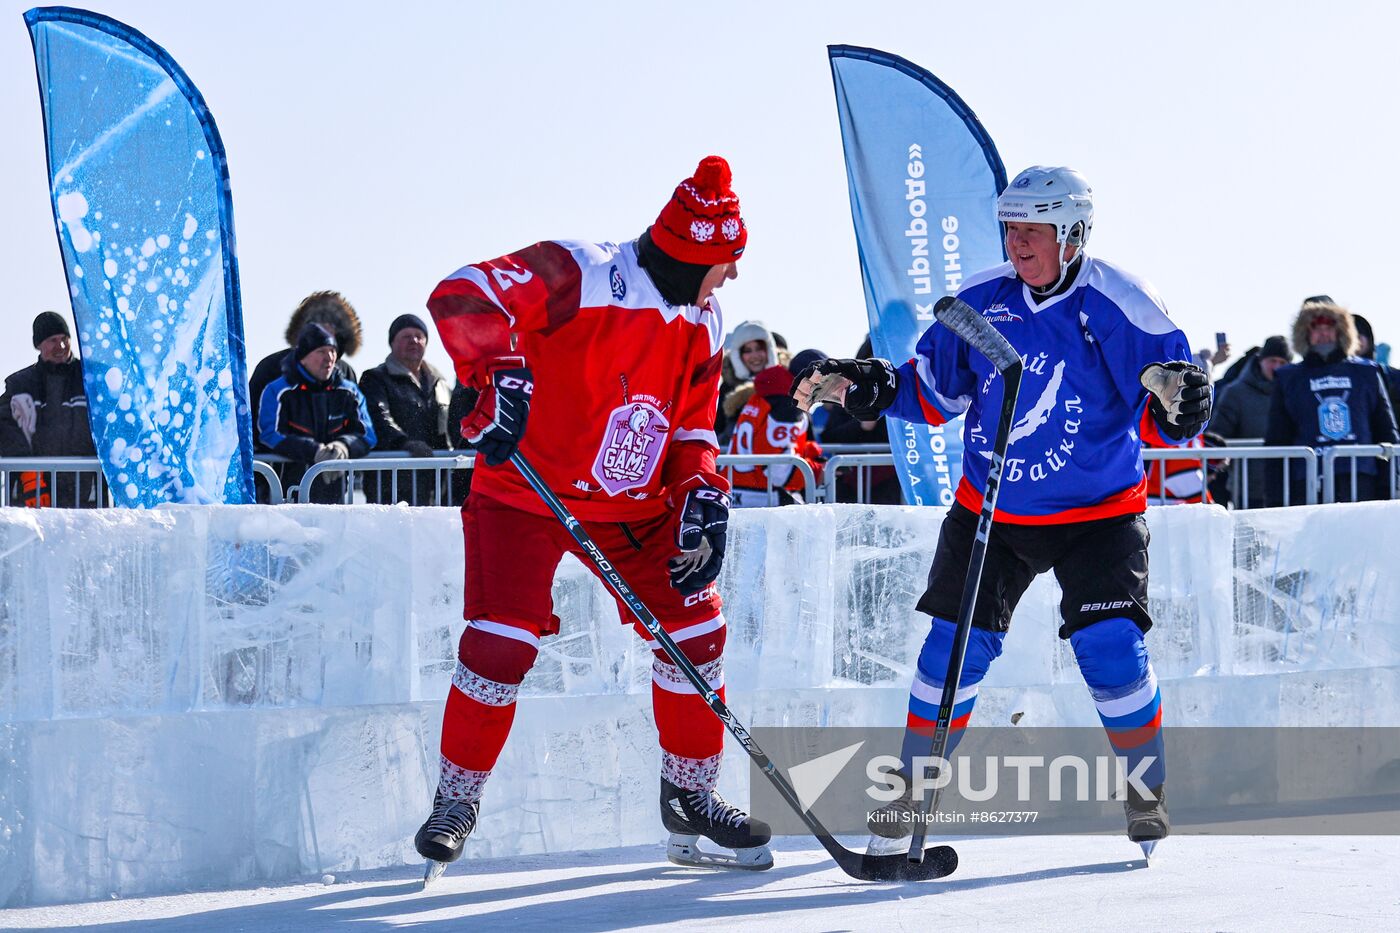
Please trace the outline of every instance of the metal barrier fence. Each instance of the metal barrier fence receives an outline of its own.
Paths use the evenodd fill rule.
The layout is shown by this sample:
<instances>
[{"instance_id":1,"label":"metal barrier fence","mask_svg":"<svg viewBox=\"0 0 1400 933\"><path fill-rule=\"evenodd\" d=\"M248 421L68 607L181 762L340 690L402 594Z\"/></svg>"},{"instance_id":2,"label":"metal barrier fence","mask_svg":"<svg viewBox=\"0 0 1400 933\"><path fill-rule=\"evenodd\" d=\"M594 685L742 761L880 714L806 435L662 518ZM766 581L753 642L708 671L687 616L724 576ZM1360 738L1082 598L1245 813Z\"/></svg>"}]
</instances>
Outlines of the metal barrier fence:
<instances>
[{"instance_id":1,"label":"metal barrier fence","mask_svg":"<svg viewBox=\"0 0 1400 933\"><path fill-rule=\"evenodd\" d=\"M371 452L367 457L345 460L328 460L308 466L299 483L287 489L288 502L309 502L315 480L325 477L328 481L335 481L333 474L346 474L341 487L341 501L347 504L352 502L358 477L362 483L372 480L379 486L373 494L375 499L383 498L384 486L388 489L387 504L400 502L400 473L410 473L406 500L416 505L460 505L453 501L450 475L453 471L474 469L475 453L471 451L437 451L431 459L406 456L396 451ZM429 487L419 484L419 474L432 473L431 502L418 502L421 493Z\"/></svg>"},{"instance_id":2,"label":"metal barrier fence","mask_svg":"<svg viewBox=\"0 0 1400 933\"><path fill-rule=\"evenodd\" d=\"M362 482L372 479L369 474L388 473L390 478L379 478L379 483L390 483L390 502L399 502L399 472L416 473L431 471L435 474L433 504L443 504L443 493L450 491L450 484L444 486L442 474L459 469L472 469L475 455L469 453L441 452L433 459L397 456L392 452L375 452L364 458L326 461L310 466L297 485L287 491L290 501L307 502L313 482L328 474L341 473L348 474L340 494L344 502L352 502L354 481L358 475ZM793 455L722 455L717 458L717 468L728 475L732 484L735 471L760 467L788 466L802 477L804 502L817 502L818 488L812 466L800 457ZM765 470L765 490L776 499L776 493L769 471ZM417 483L416 477L409 482Z\"/></svg>"},{"instance_id":3,"label":"metal barrier fence","mask_svg":"<svg viewBox=\"0 0 1400 933\"><path fill-rule=\"evenodd\" d=\"M1144 449L1142 453L1144 461L1190 460L1206 462L1230 460L1241 488L1241 495L1236 501L1247 502L1249 478L1247 470L1241 468L1245 462L1252 460L1282 460L1284 476L1283 492L1285 505L1291 504L1290 485L1291 460L1303 460L1306 504L1318 502L1319 454L1314 449L1306 447L1240 447L1223 448ZM888 450L883 453L840 453L828 459L824 468L824 484L825 502L836 502L839 482L839 472L843 469L857 469L857 502L865 502L868 489L868 470L873 467L894 465L893 455ZM1149 490L1149 499L1165 499L1166 474L1163 470L1160 479L1161 485L1155 495ZM1324 501L1331 502L1330 486L1324 485ZM1377 455L1374 448L1365 448L1367 453L1358 455Z\"/></svg>"},{"instance_id":4,"label":"metal barrier fence","mask_svg":"<svg viewBox=\"0 0 1400 933\"><path fill-rule=\"evenodd\" d=\"M801 475L803 483L803 502L808 504L818 502L818 489L814 472L810 464L804 459L795 455L720 455L717 459L717 468L726 474L733 486L735 472L756 467L764 467L766 492L774 506L780 504L773 484L771 467L779 466L788 466Z\"/></svg>"},{"instance_id":5,"label":"metal barrier fence","mask_svg":"<svg viewBox=\"0 0 1400 933\"><path fill-rule=\"evenodd\" d=\"M1376 470L1377 479L1384 482L1388 492L1387 498L1394 499L1400 486L1400 445L1388 444L1371 445L1351 445L1323 448L1320 452L1323 464L1323 502L1336 502L1337 460L1348 460L1352 463L1347 471L1349 475L1350 497L1344 501L1358 502L1358 459L1373 458L1384 461L1385 468Z\"/></svg>"},{"instance_id":6,"label":"metal barrier fence","mask_svg":"<svg viewBox=\"0 0 1400 933\"><path fill-rule=\"evenodd\" d=\"M1241 446L1221 448L1143 448L1142 455L1144 462L1179 460L1199 461L1206 467L1213 461L1229 461L1231 466L1232 502L1248 503L1249 487L1249 470L1243 467L1251 460L1281 460L1283 506L1291 505L1291 476L1292 460L1299 459L1303 460L1305 504L1315 504L1318 500L1319 457L1315 449L1300 446L1260 447ZM1149 504L1166 504L1170 502L1166 488L1167 476L1164 468L1159 474L1159 485L1155 495L1152 489L1148 490ZM1237 487L1240 494L1232 495Z\"/></svg>"},{"instance_id":7,"label":"metal barrier fence","mask_svg":"<svg viewBox=\"0 0 1400 933\"><path fill-rule=\"evenodd\" d=\"M1284 506L1291 505L1293 461L1302 460L1304 504L1337 502L1337 473L1347 474L1351 502L1359 492L1356 467L1357 460L1373 458L1384 465L1377 470L1378 494L1400 497L1400 444L1347 445L1324 448L1252 446L1260 442L1246 439L1224 448L1143 449L1144 461L1190 460L1203 462L1230 460L1232 501L1241 506L1249 502L1249 461L1282 461ZM316 479L335 479L334 473L345 474L339 500L353 502L357 480L376 482L375 497L392 503L400 500L402 473L408 473L415 505L421 491L419 474L432 473L431 504L455 504L451 473L474 468L475 454L469 451L438 451L433 458L412 458L391 450L351 460L334 460L308 466L299 483L284 490L275 466L292 462L278 455L261 454L254 460L253 471L267 483L269 503L305 502ZM16 479L30 484L34 495L47 495L47 506L111 506L107 483L97 459L88 457L0 458L0 507L21 503L12 502ZM819 488L811 464L796 455L720 455L716 465L733 480L735 472L754 467L788 466L801 477L804 502L836 502L840 471L856 469L856 502L867 502L871 492L870 469L894 466L893 456L888 447L877 445L830 445L825 449L834 453L824 464L824 483ZM1166 476L1163 470L1157 491L1149 490L1149 502L1166 498ZM765 470L767 493L776 497L770 471Z\"/></svg>"},{"instance_id":8,"label":"metal barrier fence","mask_svg":"<svg viewBox=\"0 0 1400 933\"><path fill-rule=\"evenodd\" d=\"M31 504L23 501L12 504L12 488L17 477L21 484L22 496L31 491L37 501L50 506L75 508L105 506L110 505L105 478L96 457L8 457L0 459L0 507ZM59 477L64 477L65 481L60 484Z\"/></svg>"},{"instance_id":9,"label":"metal barrier fence","mask_svg":"<svg viewBox=\"0 0 1400 933\"><path fill-rule=\"evenodd\" d=\"M863 503L868 501L871 487L870 478L870 469L876 467L893 467L894 463L893 455L886 446L882 452L868 452L838 453L830 457L824 465L824 501L835 504L838 500L839 470L851 468L856 468L856 502Z\"/></svg>"},{"instance_id":10,"label":"metal barrier fence","mask_svg":"<svg viewBox=\"0 0 1400 933\"><path fill-rule=\"evenodd\" d=\"M259 459L254 459L253 464L254 475L262 477L269 487L269 497L268 504L281 504L285 501L283 487L279 476L270 464Z\"/></svg>"},{"instance_id":11,"label":"metal barrier fence","mask_svg":"<svg viewBox=\"0 0 1400 933\"><path fill-rule=\"evenodd\" d=\"M109 487L99 461L92 457L0 457L0 507L29 504L12 502L12 488L17 474L24 483L27 476L33 476L35 496L47 496L47 507L111 507ZM284 501L282 484L274 469L266 463L255 459L253 463L254 473L264 478L269 488L269 503L278 505ZM63 495L71 481L72 502ZM72 478L69 482L59 483L59 476Z\"/></svg>"}]
</instances>

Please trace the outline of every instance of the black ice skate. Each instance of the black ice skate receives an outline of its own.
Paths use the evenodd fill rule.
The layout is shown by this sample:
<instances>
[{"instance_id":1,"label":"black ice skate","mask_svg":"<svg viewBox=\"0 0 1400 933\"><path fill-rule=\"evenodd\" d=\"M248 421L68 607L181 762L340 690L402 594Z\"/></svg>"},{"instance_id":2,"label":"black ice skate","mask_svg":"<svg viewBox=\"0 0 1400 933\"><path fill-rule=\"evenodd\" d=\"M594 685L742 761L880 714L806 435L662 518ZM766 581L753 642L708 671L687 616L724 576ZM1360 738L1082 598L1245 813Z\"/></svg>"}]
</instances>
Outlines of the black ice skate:
<instances>
[{"instance_id":1,"label":"black ice skate","mask_svg":"<svg viewBox=\"0 0 1400 933\"><path fill-rule=\"evenodd\" d=\"M765 870L773 867L773 857L766 844L772 839L769 827L728 803L715 791L695 791L679 787L662 777L661 782L661 808L663 825L672 834L668 846L668 859L677 865L755 870ZM697 843L700 836L731 852L711 853L698 848Z\"/></svg>"},{"instance_id":2,"label":"black ice skate","mask_svg":"<svg viewBox=\"0 0 1400 933\"><path fill-rule=\"evenodd\" d=\"M1127 819L1127 830L1129 839L1140 844L1145 858L1150 858L1158 842L1169 835L1170 827L1165 805L1164 784L1149 790L1156 800L1145 799L1130 783L1124 805Z\"/></svg>"},{"instance_id":3,"label":"black ice skate","mask_svg":"<svg viewBox=\"0 0 1400 933\"><path fill-rule=\"evenodd\" d=\"M885 840L896 840L907 839L913 835L917 811L912 792L912 783L900 772L900 776L904 782L904 792L900 797L880 808L870 812L867 825L872 836ZM893 850L880 844L876 839L870 840L880 854Z\"/></svg>"},{"instance_id":4,"label":"black ice skate","mask_svg":"<svg viewBox=\"0 0 1400 933\"><path fill-rule=\"evenodd\" d=\"M439 791L435 796L432 814L415 836L415 847L419 854L428 860L424 880L425 887L441 875L448 864L458 859L461 855L465 841L474 829L477 821L478 805L476 801L466 801L444 798Z\"/></svg>"}]
</instances>

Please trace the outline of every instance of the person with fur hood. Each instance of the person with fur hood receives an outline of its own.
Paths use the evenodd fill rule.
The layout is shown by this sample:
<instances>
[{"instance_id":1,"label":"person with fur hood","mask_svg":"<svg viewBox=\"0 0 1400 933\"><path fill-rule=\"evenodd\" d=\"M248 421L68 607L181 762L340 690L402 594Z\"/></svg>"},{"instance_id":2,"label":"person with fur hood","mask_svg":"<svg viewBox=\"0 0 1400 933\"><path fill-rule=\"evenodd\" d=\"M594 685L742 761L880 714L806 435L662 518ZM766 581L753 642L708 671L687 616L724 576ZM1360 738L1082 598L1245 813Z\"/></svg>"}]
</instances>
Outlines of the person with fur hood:
<instances>
[{"instance_id":1,"label":"person with fur hood","mask_svg":"<svg viewBox=\"0 0 1400 933\"><path fill-rule=\"evenodd\" d=\"M285 357L297 344L298 338L307 324L314 323L322 324L334 334L339 352L334 373L342 379L358 384L356 372L346 358L356 353L362 344L362 328L358 314L349 301L339 292L326 290L315 292L305 297L291 315L284 335L286 347L275 351L262 359L254 369L249 380L249 393L255 448L266 453L270 449L262 442L259 432L259 409L261 397L266 386L282 375L282 364Z\"/></svg>"},{"instance_id":2,"label":"person with fur hood","mask_svg":"<svg viewBox=\"0 0 1400 933\"><path fill-rule=\"evenodd\" d=\"M1294 349L1302 356L1301 362L1279 368L1275 374L1276 387L1271 399L1265 446L1299 445L1320 448L1340 445L1396 443L1398 434L1381 370L1373 362L1357 357L1357 328L1352 314L1325 295L1306 299L1295 319L1291 336ZM1387 497L1388 489L1378 478L1375 460L1368 458L1338 459L1337 501L1358 501ZM1289 503L1298 505L1307 500L1304 471L1295 463L1289 473ZM1269 470L1270 502L1283 502L1283 463L1271 461ZM1353 466L1355 471L1355 499L1352 495Z\"/></svg>"},{"instance_id":3,"label":"person with fur hood","mask_svg":"<svg viewBox=\"0 0 1400 933\"><path fill-rule=\"evenodd\" d=\"M726 338L721 381L719 405L716 420L716 433L722 450L726 447L742 410L754 394L754 378L760 372L770 367L779 365L786 366L791 359L779 345L775 335L762 321L753 320L740 323Z\"/></svg>"}]
</instances>

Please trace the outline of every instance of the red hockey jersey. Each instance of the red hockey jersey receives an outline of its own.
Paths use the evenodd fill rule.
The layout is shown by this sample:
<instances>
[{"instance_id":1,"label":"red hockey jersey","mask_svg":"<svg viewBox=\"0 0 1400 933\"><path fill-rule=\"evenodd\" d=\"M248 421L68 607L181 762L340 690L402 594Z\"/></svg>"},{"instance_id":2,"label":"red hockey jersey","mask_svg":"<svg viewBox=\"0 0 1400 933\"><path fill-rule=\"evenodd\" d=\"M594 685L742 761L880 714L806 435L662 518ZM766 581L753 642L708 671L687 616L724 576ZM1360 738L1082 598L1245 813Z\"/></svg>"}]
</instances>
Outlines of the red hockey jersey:
<instances>
[{"instance_id":1,"label":"red hockey jersey","mask_svg":"<svg viewBox=\"0 0 1400 933\"><path fill-rule=\"evenodd\" d=\"M755 393L742 409L729 443L729 453L745 455L792 454L808 460L819 480L821 448L814 442L810 441L807 434L808 420L804 413L795 423L774 416L771 406L766 398ZM801 491L805 485L802 475L790 465L734 467L733 484L736 488L768 489L770 475L773 488L783 488L791 492Z\"/></svg>"},{"instance_id":2,"label":"red hockey jersey","mask_svg":"<svg viewBox=\"0 0 1400 933\"><path fill-rule=\"evenodd\" d=\"M438 284L427 304L463 384L484 386L484 364L496 355L522 354L534 377L534 390L521 451L577 518L595 521L639 520L666 510L665 488L714 467L717 444L714 427L722 359L723 319L713 296L704 307L667 305L637 261L636 245L547 240L500 258L465 266ZM513 465L491 467L478 460L472 493L487 495L527 511L549 513Z\"/></svg>"}]
</instances>

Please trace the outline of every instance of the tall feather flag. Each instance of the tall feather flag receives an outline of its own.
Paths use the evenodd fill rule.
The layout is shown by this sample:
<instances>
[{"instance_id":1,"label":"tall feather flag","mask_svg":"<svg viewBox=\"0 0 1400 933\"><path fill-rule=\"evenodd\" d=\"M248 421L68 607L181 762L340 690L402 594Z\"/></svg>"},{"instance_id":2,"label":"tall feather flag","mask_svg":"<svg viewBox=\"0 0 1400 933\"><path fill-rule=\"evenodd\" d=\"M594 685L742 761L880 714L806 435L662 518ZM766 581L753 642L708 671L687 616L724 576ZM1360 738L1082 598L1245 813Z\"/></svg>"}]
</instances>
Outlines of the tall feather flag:
<instances>
[{"instance_id":1,"label":"tall feather flag","mask_svg":"<svg viewBox=\"0 0 1400 933\"><path fill-rule=\"evenodd\" d=\"M252 455L242 317L227 163L219 132L199 90L166 51L130 26L88 11L53 6L24 14L33 45L43 113L51 198L79 344L95 445L116 505L148 508L163 503L253 502Z\"/></svg>"},{"instance_id":2,"label":"tall feather flag","mask_svg":"<svg viewBox=\"0 0 1400 933\"><path fill-rule=\"evenodd\" d=\"M934 321L932 306L942 295L955 294L966 276L1005 261L1000 228L995 219L995 198L1006 185L1005 170L993 143L975 115L953 90L927 71L902 58L879 50L840 45L829 48L848 177L851 205L873 346L877 355L900 363L912 357L919 337ZM906 502L922 505L951 505L961 473L961 419L935 428L889 418L889 435Z\"/></svg>"}]
</instances>

